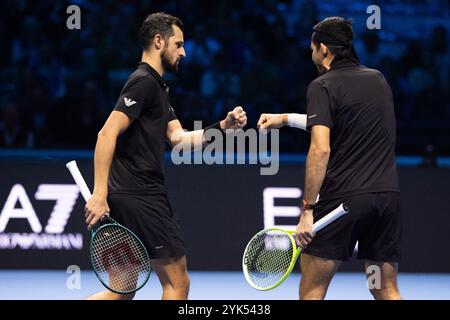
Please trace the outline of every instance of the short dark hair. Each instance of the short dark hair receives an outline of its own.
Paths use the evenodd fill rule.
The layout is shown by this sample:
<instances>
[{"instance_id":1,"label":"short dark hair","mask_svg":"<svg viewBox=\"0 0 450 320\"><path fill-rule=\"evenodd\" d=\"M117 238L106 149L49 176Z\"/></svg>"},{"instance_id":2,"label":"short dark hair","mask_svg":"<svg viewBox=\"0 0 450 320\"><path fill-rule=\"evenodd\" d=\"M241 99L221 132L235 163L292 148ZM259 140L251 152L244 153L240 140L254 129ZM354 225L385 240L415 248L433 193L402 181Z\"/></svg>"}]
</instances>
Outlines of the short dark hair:
<instances>
[{"instance_id":1,"label":"short dark hair","mask_svg":"<svg viewBox=\"0 0 450 320\"><path fill-rule=\"evenodd\" d=\"M176 25L178 27L183 31L183 25L182 21L178 18L163 12L157 12L159 13L154 13L147 16L142 25L139 32L139 38L140 44L143 50L146 50L152 42L153 38L159 33L164 39L168 39L170 37L174 35L172 25Z\"/></svg>"},{"instance_id":2,"label":"short dark hair","mask_svg":"<svg viewBox=\"0 0 450 320\"><path fill-rule=\"evenodd\" d=\"M328 17L323 20L314 26L313 30L315 31L313 34L311 39L313 44L318 48L321 42L325 44L333 55L338 56L345 56L348 54L349 46L346 44L350 44L353 41L354 37L352 26L352 22L348 20L341 17Z\"/></svg>"}]
</instances>

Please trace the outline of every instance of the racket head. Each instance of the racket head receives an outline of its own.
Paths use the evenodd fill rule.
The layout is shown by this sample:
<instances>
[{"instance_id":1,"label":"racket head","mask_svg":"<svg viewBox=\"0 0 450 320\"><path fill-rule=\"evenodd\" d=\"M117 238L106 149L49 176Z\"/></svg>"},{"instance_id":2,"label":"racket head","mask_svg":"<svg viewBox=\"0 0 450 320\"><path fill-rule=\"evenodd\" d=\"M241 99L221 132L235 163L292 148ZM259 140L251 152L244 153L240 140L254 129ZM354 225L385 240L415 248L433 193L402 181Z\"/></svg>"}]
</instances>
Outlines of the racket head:
<instances>
[{"instance_id":1,"label":"racket head","mask_svg":"<svg viewBox=\"0 0 450 320\"><path fill-rule=\"evenodd\" d=\"M135 292L143 287L149 279L151 272L151 267L149 255L142 241L129 229L108 218L108 223L102 225L93 232L90 248L90 254L92 266L97 277L104 286L110 291L121 294L127 294Z\"/></svg>"},{"instance_id":2,"label":"racket head","mask_svg":"<svg viewBox=\"0 0 450 320\"><path fill-rule=\"evenodd\" d=\"M245 278L249 285L258 290L270 290L279 286L289 275L295 266L296 261L302 248L297 247L291 231L275 228L268 228L257 233L249 242L246 247L243 255L242 266Z\"/></svg>"}]
</instances>

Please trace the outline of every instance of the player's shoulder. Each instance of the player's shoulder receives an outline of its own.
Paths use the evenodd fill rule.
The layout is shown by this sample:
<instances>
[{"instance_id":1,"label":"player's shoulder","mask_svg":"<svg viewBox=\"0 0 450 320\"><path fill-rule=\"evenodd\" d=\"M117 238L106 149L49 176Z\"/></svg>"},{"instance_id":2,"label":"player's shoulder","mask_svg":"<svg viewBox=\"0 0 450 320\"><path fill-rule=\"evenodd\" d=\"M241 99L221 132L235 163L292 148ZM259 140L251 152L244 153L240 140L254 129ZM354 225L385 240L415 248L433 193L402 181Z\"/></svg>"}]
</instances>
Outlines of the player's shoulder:
<instances>
[{"instance_id":1,"label":"player's shoulder","mask_svg":"<svg viewBox=\"0 0 450 320\"><path fill-rule=\"evenodd\" d=\"M372 81L375 83L381 83L385 85L388 85L385 77L382 72L376 69L370 68L363 66L364 68L361 69L362 75L365 79L368 79L368 81Z\"/></svg>"},{"instance_id":2,"label":"player's shoulder","mask_svg":"<svg viewBox=\"0 0 450 320\"><path fill-rule=\"evenodd\" d=\"M361 71L364 72L378 76L383 76L382 72L376 69L367 67L368 66L360 65L359 66Z\"/></svg>"},{"instance_id":3,"label":"player's shoulder","mask_svg":"<svg viewBox=\"0 0 450 320\"><path fill-rule=\"evenodd\" d=\"M323 74L325 75L322 75L313 80L308 86L308 92L312 92L311 93L315 91L320 90L323 88L327 87L327 78L323 77L327 74Z\"/></svg>"},{"instance_id":4,"label":"player's shoulder","mask_svg":"<svg viewBox=\"0 0 450 320\"><path fill-rule=\"evenodd\" d=\"M340 70L342 72L333 72L337 70L332 70L323 74L315 79L315 80L311 82L310 86L315 87L321 86L327 88L325 87L330 87L331 84L336 83L340 83L342 79L351 74L351 78L354 79L355 75L358 77L371 78L375 78L384 79L383 74L379 70L370 68L360 64L359 64L354 66L354 67L350 69Z\"/></svg>"},{"instance_id":5,"label":"player's shoulder","mask_svg":"<svg viewBox=\"0 0 450 320\"><path fill-rule=\"evenodd\" d=\"M138 86L148 88L154 87L158 85L158 81L150 74L149 73L142 70L142 69L138 68L133 73L132 72L128 78L127 83L128 86Z\"/></svg>"}]
</instances>

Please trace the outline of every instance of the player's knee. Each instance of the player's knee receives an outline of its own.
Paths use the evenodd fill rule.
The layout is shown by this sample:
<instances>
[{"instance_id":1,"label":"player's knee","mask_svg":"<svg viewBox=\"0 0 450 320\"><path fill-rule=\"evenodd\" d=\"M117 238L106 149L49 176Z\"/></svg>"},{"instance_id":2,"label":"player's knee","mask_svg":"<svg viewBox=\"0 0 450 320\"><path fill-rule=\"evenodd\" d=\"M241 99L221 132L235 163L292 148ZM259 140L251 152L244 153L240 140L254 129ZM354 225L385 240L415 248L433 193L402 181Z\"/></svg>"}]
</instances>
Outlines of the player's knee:
<instances>
[{"instance_id":1,"label":"player's knee","mask_svg":"<svg viewBox=\"0 0 450 320\"><path fill-rule=\"evenodd\" d=\"M324 299L325 296L327 291L327 287L328 287L326 283L320 283L313 281L306 281L303 277L300 284L299 296L300 300L320 300Z\"/></svg>"},{"instance_id":2,"label":"player's knee","mask_svg":"<svg viewBox=\"0 0 450 320\"><path fill-rule=\"evenodd\" d=\"M134 298L135 294L136 293L131 293L127 294L118 294L119 298L116 300L132 300Z\"/></svg>"},{"instance_id":3,"label":"player's knee","mask_svg":"<svg viewBox=\"0 0 450 320\"><path fill-rule=\"evenodd\" d=\"M317 289L309 290L300 290L300 294L299 296L300 300L322 300L325 298L326 292L327 290L323 288L315 288Z\"/></svg>"},{"instance_id":4,"label":"player's knee","mask_svg":"<svg viewBox=\"0 0 450 320\"><path fill-rule=\"evenodd\" d=\"M135 294L135 293L124 294L114 293L116 292L107 291L107 297L104 297L108 300L131 300L134 298Z\"/></svg>"},{"instance_id":5,"label":"player's knee","mask_svg":"<svg viewBox=\"0 0 450 320\"><path fill-rule=\"evenodd\" d=\"M388 286L386 287L377 289L375 288L369 289L373 297L377 300L397 300L401 299L398 289L394 286Z\"/></svg>"},{"instance_id":6,"label":"player's knee","mask_svg":"<svg viewBox=\"0 0 450 320\"><path fill-rule=\"evenodd\" d=\"M184 273L182 277L181 276L175 284L175 285L174 289L181 293L187 297L188 293L189 293L190 283L190 279L188 275L188 273Z\"/></svg>"},{"instance_id":7,"label":"player's knee","mask_svg":"<svg viewBox=\"0 0 450 320\"><path fill-rule=\"evenodd\" d=\"M183 274L171 279L167 282L163 284L164 287L168 287L174 290L181 292L188 292L189 290L190 284L190 280L189 276L187 272L183 273Z\"/></svg>"},{"instance_id":8,"label":"player's knee","mask_svg":"<svg viewBox=\"0 0 450 320\"><path fill-rule=\"evenodd\" d=\"M190 279L188 273L185 273L182 277L179 283L178 282L178 287L179 289L185 291L183 292L188 292L190 287Z\"/></svg>"}]
</instances>

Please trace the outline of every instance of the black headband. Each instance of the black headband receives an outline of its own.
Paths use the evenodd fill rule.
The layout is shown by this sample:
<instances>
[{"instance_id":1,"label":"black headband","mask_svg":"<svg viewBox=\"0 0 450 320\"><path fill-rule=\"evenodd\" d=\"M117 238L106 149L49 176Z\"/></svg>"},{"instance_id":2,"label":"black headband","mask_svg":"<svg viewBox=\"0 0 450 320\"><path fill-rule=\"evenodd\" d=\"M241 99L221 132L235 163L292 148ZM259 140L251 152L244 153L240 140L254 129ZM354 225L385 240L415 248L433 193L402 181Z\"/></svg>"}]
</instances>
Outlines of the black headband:
<instances>
[{"instance_id":1,"label":"black headband","mask_svg":"<svg viewBox=\"0 0 450 320\"><path fill-rule=\"evenodd\" d=\"M336 38L332 35L326 32L320 30L316 28L313 28L314 31L316 36L317 41L325 44L326 45L331 45L347 47L349 49L347 57L356 62L359 63L359 59L354 48L352 40L346 41L341 40Z\"/></svg>"},{"instance_id":2,"label":"black headband","mask_svg":"<svg viewBox=\"0 0 450 320\"><path fill-rule=\"evenodd\" d=\"M318 41L323 43L326 44L341 46L347 46L351 44L351 39L350 41L346 41L340 40L328 33L320 30L316 28L313 28L314 32L315 30L316 36Z\"/></svg>"}]
</instances>

